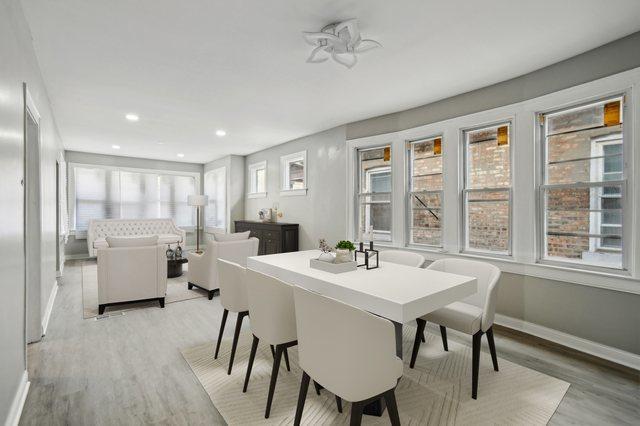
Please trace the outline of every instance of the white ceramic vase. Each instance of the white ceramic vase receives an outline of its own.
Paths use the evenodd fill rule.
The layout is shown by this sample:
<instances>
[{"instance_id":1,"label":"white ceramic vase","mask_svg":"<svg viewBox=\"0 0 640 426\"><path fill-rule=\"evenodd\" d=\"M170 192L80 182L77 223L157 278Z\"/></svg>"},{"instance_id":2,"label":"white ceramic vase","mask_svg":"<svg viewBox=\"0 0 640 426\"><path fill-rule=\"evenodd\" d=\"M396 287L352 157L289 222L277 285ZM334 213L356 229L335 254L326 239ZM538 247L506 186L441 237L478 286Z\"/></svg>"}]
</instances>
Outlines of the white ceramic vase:
<instances>
[{"instance_id":1,"label":"white ceramic vase","mask_svg":"<svg viewBox=\"0 0 640 426\"><path fill-rule=\"evenodd\" d=\"M336 256L335 263L343 263L351 261L351 251L347 249L336 249Z\"/></svg>"}]
</instances>

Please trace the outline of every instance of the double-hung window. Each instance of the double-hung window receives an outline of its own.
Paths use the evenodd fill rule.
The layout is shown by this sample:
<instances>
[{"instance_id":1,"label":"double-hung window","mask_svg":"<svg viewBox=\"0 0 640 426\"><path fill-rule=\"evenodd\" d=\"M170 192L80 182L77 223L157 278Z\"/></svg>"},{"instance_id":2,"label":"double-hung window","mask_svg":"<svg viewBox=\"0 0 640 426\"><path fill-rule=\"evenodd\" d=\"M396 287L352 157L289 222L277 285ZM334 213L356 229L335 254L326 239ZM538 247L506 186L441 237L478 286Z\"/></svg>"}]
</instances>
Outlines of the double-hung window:
<instances>
[{"instance_id":1,"label":"double-hung window","mask_svg":"<svg viewBox=\"0 0 640 426\"><path fill-rule=\"evenodd\" d=\"M624 269L624 247L623 216L625 187L623 125L623 97L617 97L571 108L541 114L543 160L542 181L540 186L542 227L541 244L541 259L569 263L618 269Z\"/></svg>"},{"instance_id":2,"label":"double-hung window","mask_svg":"<svg viewBox=\"0 0 640 426\"><path fill-rule=\"evenodd\" d=\"M511 155L510 150L511 140L511 123L506 121L493 125L463 131L464 154L463 167L464 172L463 201L464 220L463 239L463 251L481 252L504 255L511 255Z\"/></svg>"},{"instance_id":3,"label":"double-hung window","mask_svg":"<svg viewBox=\"0 0 640 426\"><path fill-rule=\"evenodd\" d=\"M206 172L204 176L204 191L208 198L208 204L205 210L205 227L221 230L226 230L226 167L219 167L219 168Z\"/></svg>"},{"instance_id":4,"label":"double-hung window","mask_svg":"<svg viewBox=\"0 0 640 426\"><path fill-rule=\"evenodd\" d=\"M295 153L281 157L281 187L282 195L302 195L306 194L307 185L306 178L306 174L307 160L306 151Z\"/></svg>"},{"instance_id":5,"label":"double-hung window","mask_svg":"<svg viewBox=\"0 0 640 426\"><path fill-rule=\"evenodd\" d=\"M356 239L360 241L381 241L388 242L392 241L391 234L392 211L391 194L392 183L391 164L391 147L389 145L368 149L361 149L357 151L358 163L358 191L356 203L357 224Z\"/></svg>"},{"instance_id":6,"label":"double-hung window","mask_svg":"<svg viewBox=\"0 0 640 426\"><path fill-rule=\"evenodd\" d=\"M249 185L248 198L259 198L266 197L266 188L267 168L267 164L265 160L261 162L249 165L248 169L249 175Z\"/></svg>"},{"instance_id":7,"label":"double-hung window","mask_svg":"<svg viewBox=\"0 0 640 426\"><path fill-rule=\"evenodd\" d=\"M409 214L408 243L412 245L421 245L437 247L442 247L443 199L443 173L442 150L442 136L412 142L408 143L409 177L408 186L409 190L408 197Z\"/></svg>"}]
</instances>

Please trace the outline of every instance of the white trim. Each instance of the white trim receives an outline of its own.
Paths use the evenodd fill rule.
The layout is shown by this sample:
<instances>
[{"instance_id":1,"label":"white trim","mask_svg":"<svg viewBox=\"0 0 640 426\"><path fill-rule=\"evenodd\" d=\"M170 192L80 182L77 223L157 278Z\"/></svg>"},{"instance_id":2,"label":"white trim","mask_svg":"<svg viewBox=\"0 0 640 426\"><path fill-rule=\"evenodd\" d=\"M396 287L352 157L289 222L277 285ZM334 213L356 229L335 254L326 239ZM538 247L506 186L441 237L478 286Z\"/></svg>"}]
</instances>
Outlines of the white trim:
<instances>
[{"instance_id":1,"label":"white trim","mask_svg":"<svg viewBox=\"0 0 640 426\"><path fill-rule=\"evenodd\" d=\"M248 165L247 169L248 177L247 179L248 187L246 190L247 198L264 198L268 195L266 191L268 182L267 181L268 176L267 161L266 160L254 163ZM264 188L265 192L253 192L258 190L257 185L254 188L254 182L253 175L259 170L264 170L265 177Z\"/></svg>"},{"instance_id":2,"label":"white trim","mask_svg":"<svg viewBox=\"0 0 640 426\"><path fill-rule=\"evenodd\" d=\"M46 333L49 322L51 316L54 303L58 290L58 284L57 280L56 280L50 294L45 310L42 323L42 331L43 337Z\"/></svg>"},{"instance_id":3,"label":"white trim","mask_svg":"<svg viewBox=\"0 0 640 426\"><path fill-rule=\"evenodd\" d=\"M302 188L302 189L282 190L280 192L280 196L303 196L307 194L307 188Z\"/></svg>"},{"instance_id":4,"label":"white trim","mask_svg":"<svg viewBox=\"0 0 640 426\"><path fill-rule=\"evenodd\" d=\"M499 325L531 335L598 357L636 370L640 370L640 355L625 351L550 328L504 315L496 313L494 322Z\"/></svg>"},{"instance_id":5,"label":"white trim","mask_svg":"<svg viewBox=\"0 0 640 426\"><path fill-rule=\"evenodd\" d=\"M248 193L247 196L248 199L267 198L267 193L265 192L261 192L257 193Z\"/></svg>"},{"instance_id":6,"label":"white trim","mask_svg":"<svg viewBox=\"0 0 640 426\"><path fill-rule=\"evenodd\" d=\"M9 411L5 420L5 426L18 426L30 386L30 382L28 380L28 372L24 370L20 382L12 403L9 409Z\"/></svg>"},{"instance_id":7,"label":"white trim","mask_svg":"<svg viewBox=\"0 0 640 426\"><path fill-rule=\"evenodd\" d=\"M406 179L395 179L399 176L406 177L406 141L416 140L428 135L439 134L443 135L444 171L444 216L443 248L440 252L412 246L408 249L427 253L434 259L446 256L474 257L484 259L508 272L631 293L640 294L640 155L634 135L640 134L640 109L635 101L635 92L640 91L640 67L635 69L518 103L396 132L348 140L346 160L347 176L347 229L349 238L355 235L354 197L355 191L356 149L390 144L392 148L393 171L392 218L393 248L406 248L407 235L404 224L406 217ZM627 189L626 200L632 211L624 217L625 232L629 233L629 247L625 247L628 271L595 270L573 267L569 264L558 265L539 261L538 250L540 246L536 185L539 181L539 156L538 113L587 102L625 93L625 123L624 132L625 148ZM461 253L461 227L460 194L462 178L459 165L461 156L461 129L502 120L512 117L511 159L512 183L512 259L501 259L494 254Z\"/></svg>"},{"instance_id":8,"label":"white trim","mask_svg":"<svg viewBox=\"0 0 640 426\"><path fill-rule=\"evenodd\" d=\"M306 195L307 183L307 171L308 167L307 160L307 150L302 151L286 155L280 157L280 195ZM303 164L303 188L293 189L289 189L289 163L300 160L302 160ZM284 194L284 192L289 192L289 194ZM304 190L304 193L300 192Z\"/></svg>"}]
</instances>

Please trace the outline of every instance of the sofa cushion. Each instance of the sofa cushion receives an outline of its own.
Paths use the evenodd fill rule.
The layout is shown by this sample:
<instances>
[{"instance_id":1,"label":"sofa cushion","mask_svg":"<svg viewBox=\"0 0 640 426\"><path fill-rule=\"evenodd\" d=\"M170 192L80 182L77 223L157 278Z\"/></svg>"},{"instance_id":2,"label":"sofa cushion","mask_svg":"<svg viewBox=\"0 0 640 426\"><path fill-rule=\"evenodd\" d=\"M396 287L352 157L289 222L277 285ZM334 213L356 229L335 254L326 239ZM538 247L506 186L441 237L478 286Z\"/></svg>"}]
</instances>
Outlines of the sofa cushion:
<instances>
[{"instance_id":1,"label":"sofa cushion","mask_svg":"<svg viewBox=\"0 0 640 426\"><path fill-rule=\"evenodd\" d=\"M153 236L135 237L117 237L107 236L106 240L108 247L112 248L121 247L135 247L154 246L158 244L158 235Z\"/></svg>"},{"instance_id":2,"label":"sofa cushion","mask_svg":"<svg viewBox=\"0 0 640 426\"><path fill-rule=\"evenodd\" d=\"M213 234L214 236L215 241L220 242L222 242L244 240L248 239L250 234L250 231L234 233L229 234L215 233Z\"/></svg>"}]
</instances>

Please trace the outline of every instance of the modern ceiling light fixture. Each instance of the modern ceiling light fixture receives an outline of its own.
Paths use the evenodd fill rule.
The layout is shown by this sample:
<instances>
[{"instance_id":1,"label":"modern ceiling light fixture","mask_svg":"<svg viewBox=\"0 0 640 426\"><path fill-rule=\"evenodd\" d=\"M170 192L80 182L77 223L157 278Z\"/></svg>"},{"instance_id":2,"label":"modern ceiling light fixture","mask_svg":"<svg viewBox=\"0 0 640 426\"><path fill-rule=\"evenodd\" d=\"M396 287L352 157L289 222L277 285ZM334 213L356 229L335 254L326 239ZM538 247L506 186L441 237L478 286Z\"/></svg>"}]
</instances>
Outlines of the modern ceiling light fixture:
<instances>
[{"instance_id":1,"label":"modern ceiling light fixture","mask_svg":"<svg viewBox=\"0 0 640 426\"><path fill-rule=\"evenodd\" d=\"M379 42L369 39L362 39L356 19L350 19L345 21L337 23L333 23L326 26L319 32L303 32L305 40L310 45L315 46L306 61L310 63L317 63L324 62L330 57L335 61L348 68L352 68L357 62L357 55L366 51L383 46Z\"/></svg>"},{"instance_id":2,"label":"modern ceiling light fixture","mask_svg":"<svg viewBox=\"0 0 640 426\"><path fill-rule=\"evenodd\" d=\"M139 120L139 116L138 115L129 113L130 114L126 114L125 118L130 121L134 121L134 122Z\"/></svg>"},{"instance_id":3,"label":"modern ceiling light fixture","mask_svg":"<svg viewBox=\"0 0 640 426\"><path fill-rule=\"evenodd\" d=\"M184 154L183 153L179 153L176 155L180 158L183 158L184 156Z\"/></svg>"},{"instance_id":4,"label":"modern ceiling light fixture","mask_svg":"<svg viewBox=\"0 0 640 426\"><path fill-rule=\"evenodd\" d=\"M217 131L215 132L218 137L224 137L226 135L226 131L221 129L217 129L219 130L215 130Z\"/></svg>"}]
</instances>

